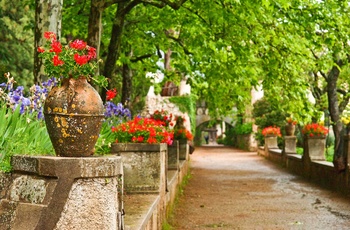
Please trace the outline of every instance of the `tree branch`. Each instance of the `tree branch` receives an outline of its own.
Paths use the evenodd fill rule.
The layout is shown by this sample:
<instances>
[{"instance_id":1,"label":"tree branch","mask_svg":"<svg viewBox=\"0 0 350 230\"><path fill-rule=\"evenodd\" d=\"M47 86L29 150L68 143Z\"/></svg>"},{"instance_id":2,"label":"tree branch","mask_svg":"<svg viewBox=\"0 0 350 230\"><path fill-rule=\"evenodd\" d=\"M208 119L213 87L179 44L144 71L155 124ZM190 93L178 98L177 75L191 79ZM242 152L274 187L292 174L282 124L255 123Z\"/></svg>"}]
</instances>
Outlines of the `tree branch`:
<instances>
[{"instance_id":1,"label":"tree branch","mask_svg":"<svg viewBox=\"0 0 350 230\"><path fill-rule=\"evenodd\" d=\"M187 55L194 54L188 50L185 46L182 40L173 36L167 31L165 31L166 36L171 39L178 43L183 49L185 54Z\"/></svg>"},{"instance_id":2,"label":"tree branch","mask_svg":"<svg viewBox=\"0 0 350 230\"><path fill-rule=\"evenodd\" d=\"M142 61L142 60L150 57L154 55L152 54L145 54L143 55L142 55L138 57L133 58L129 61L133 62Z\"/></svg>"}]
</instances>

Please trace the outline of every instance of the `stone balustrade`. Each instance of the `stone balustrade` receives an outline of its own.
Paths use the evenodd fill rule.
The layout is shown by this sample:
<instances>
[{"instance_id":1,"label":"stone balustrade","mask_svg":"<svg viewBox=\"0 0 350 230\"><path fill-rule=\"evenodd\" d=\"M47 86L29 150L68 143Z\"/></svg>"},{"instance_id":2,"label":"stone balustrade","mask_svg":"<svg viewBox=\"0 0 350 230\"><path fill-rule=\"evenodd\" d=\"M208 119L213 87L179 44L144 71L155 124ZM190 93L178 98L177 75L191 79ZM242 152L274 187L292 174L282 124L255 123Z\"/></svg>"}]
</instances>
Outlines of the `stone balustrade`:
<instances>
[{"instance_id":1,"label":"stone balustrade","mask_svg":"<svg viewBox=\"0 0 350 230\"><path fill-rule=\"evenodd\" d=\"M56 230L77 229L84 230L97 229L101 230L138 229L160 229L175 199L178 188L188 171L188 146L183 147L186 153L179 153L179 144L168 156L168 145L163 144L140 148L138 151L127 146L112 147L112 155L100 157L85 157L81 158L69 157L25 156L13 156L12 160L13 172L0 175L0 229L29 230Z\"/></svg>"}]
</instances>

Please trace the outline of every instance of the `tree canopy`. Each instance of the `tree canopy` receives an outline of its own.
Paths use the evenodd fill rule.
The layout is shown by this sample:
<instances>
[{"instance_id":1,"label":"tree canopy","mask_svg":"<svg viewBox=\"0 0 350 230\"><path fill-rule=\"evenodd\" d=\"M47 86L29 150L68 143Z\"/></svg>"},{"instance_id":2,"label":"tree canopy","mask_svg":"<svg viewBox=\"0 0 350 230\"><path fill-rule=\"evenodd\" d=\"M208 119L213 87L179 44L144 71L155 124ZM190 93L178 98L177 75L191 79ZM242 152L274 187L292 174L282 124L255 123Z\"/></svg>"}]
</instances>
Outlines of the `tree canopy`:
<instances>
[{"instance_id":1,"label":"tree canopy","mask_svg":"<svg viewBox=\"0 0 350 230\"><path fill-rule=\"evenodd\" d=\"M292 1L282 0L273 1L263 0L242 1L238 0L203 0L199 1L187 0L100 0L82 1L64 0L62 8L62 38L67 39L75 38L86 39L91 43L99 46L99 55L105 61L99 71L110 79L110 88L117 88L121 95L121 101L133 104L139 103L146 93L151 81L145 77L147 72L162 71L167 80L177 81L186 75L196 95L207 103L210 112L213 117L223 116L231 112L234 106L243 112L246 105L250 103L250 89L261 84L266 98L284 111L295 114L304 122L308 122L319 117L321 111L328 110L334 126L337 157L340 153L342 125L340 118L349 101L349 17L349 5L347 1L296 0ZM33 54L34 47L29 45L33 43L34 25L34 6L29 1L13 2L9 5L7 0L1 0L0 23L5 32L0 38L4 48L0 51L2 71L11 71L20 78L19 82L28 82L33 66L30 58ZM310 93L315 97L316 105L311 105L308 99ZM36 0L37 7L42 2Z\"/></svg>"}]
</instances>

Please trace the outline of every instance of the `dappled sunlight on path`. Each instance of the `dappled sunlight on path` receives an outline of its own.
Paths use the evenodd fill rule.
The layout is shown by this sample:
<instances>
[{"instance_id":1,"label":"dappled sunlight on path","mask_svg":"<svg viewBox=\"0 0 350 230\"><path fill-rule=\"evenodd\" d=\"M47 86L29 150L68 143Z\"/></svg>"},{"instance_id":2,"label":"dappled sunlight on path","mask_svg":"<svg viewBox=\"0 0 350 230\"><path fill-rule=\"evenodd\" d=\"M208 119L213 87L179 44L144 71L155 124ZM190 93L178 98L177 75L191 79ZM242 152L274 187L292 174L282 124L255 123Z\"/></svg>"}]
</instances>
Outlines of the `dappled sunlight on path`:
<instances>
[{"instance_id":1,"label":"dappled sunlight on path","mask_svg":"<svg viewBox=\"0 0 350 230\"><path fill-rule=\"evenodd\" d=\"M191 156L191 177L188 184L185 188L174 213L174 217L170 224L176 229L211 229L216 228L225 229L350 229L350 200L330 191L321 188L305 181L301 178L288 173L283 169L266 160L255 152L246 152L231 148L216 146L218 147L198 147Z\"/></svg>"}]
</instances>

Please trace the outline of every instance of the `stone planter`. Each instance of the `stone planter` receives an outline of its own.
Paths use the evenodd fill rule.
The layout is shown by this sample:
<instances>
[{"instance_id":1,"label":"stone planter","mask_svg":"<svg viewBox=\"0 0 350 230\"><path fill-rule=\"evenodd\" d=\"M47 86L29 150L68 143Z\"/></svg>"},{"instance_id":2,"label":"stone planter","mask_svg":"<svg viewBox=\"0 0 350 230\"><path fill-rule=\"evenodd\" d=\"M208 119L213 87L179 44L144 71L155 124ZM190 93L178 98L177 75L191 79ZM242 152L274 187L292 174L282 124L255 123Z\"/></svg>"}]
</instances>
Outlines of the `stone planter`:
<instances>
[{"instance_id":1,"label":"stone planter","mask_svg":"<svg viewBox=\"0 0 350 230\"><path fill-rule=\"evenodd\" d=\"M182 140L178 140L179 142L179 160L188 160L189 158L189 146L186 139Z\"/></svg>"},{"instance_id":2,"label":"stone planter","mask_svg":"<svg viewBox=\"0 0 350 230\"><path fill-rule=\"evenodd\" d=\"M273 135L268 135L266 136L265 137L265 149L279 148L278 147L277 136Z\"/></svg>"},{"instance_id":3,"label":"stone planter","mask_svg":"<svg viewBox=\"0 0 350 230\"><path fill-rule=\"evenodd\" d=\"M111 149L111 153L121 156L123 165L124 175L124 188L127 193L165 193L166 187L167 165L167 144L158 144L136 143L113 143Z\"/></svg>"},{"instance_id":4,"label":"stone planter","mask_svg":"<svg viewBox=\"0 0 350 230\"><path fill-rule=\"evenodd\" d=\"M178 170L179 168L179 141L177 141L175 140L172 145L168 145L168 169L171 170Z\"/></svg>"},{"instance_id":5,"label":"stone planter","mask_svg":"<svg viewBox=\"0 0 350 230\"><path fill-rule=\"evenodd\" d=\"M320 137L311 137L305 136L304 139L304 148L306 156L308 156L309 157L311 161L325 161L325 149L326 139L324 136Z\"/></svg>"}]
</instances>

